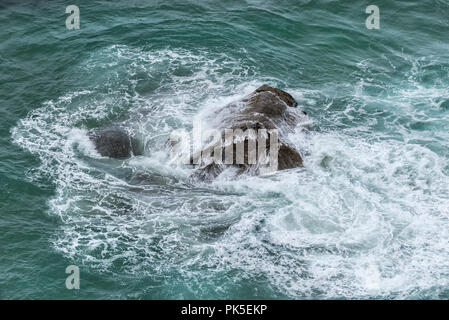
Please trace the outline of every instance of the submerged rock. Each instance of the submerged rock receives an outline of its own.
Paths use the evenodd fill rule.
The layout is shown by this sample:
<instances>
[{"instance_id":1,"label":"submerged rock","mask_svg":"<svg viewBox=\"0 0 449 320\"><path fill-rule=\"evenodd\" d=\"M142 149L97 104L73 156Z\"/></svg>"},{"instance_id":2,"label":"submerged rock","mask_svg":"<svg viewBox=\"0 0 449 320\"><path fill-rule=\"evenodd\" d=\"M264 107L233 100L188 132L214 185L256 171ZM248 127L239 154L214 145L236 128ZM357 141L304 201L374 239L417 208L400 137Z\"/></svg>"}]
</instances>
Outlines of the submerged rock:
<instances>
[{"instance_id":1,"label":"submerged rock","mask_svg":"<svg viewBox=\"0 0 449 320\"><path fill-rule=\"evenodd\" d=\"M121 159L122 158L127 158L132 155L136 155L140 154L140 152L137 141L126 132L122 129L118 128L107 128L109 129L98 130L89 132L89 136L90 140L94 143L96 149L102 156Z\"/></svg>"},{"instance_id":2,"label":"submerged rock","mask_svg":"<svg viewBox=\"0 0 449 320\"><path fill-rule=\"evenodd\" d=\"M307 115L297 107L297 103L291 95L284 91L267 85L263 85L247 96L228 105L205 120L209 127L221 131L222 141L225 141L225 129L232 129L235 133L239 128L244 132L249 129L253 129L256 133L260 129L277 130L277 145L278 149L277 170L283 170L302 166L303 162L299 153L289 142L287 138L288 133L293 132L296 126L307 121ZM233 164L224 164L225 154L225 146L221 147L223 158L223 163L211 163L201 164L190 178L194 180L209 181L215 178L227 167L232 166L238 168L238 173L260 174L261 165L248 162L248 143L257 144L257 136L243 135L239 138L234 135L233 144ZM236 141L241 141L244 140L244 163L236 161ZM201 154L208 153L213 155L217 145L209 145L201 150ZM270 134L267 134L265 143L267 155L270 150ZM193 159L199 156L194 154Z\"/></svg>"}]
</instances>

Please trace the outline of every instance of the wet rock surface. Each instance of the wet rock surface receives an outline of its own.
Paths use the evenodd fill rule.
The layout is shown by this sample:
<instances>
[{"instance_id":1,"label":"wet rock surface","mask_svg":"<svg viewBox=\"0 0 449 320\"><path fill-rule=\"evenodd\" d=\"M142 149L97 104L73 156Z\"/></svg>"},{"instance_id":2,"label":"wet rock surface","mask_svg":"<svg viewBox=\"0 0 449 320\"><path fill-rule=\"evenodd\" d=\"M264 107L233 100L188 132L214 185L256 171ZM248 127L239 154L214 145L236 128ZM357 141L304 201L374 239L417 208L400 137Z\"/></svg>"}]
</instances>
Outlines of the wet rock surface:
<instances>
[{"instance_id":1,"label":"wet rock surface","mask_svg":"<svg viewBox=\"0 0 449 320\"><path fill-rule=\"evenodd\" d=\"M89 132L89 137L94 144L96 149L102 156L121 159L130 157L132 155L137 155L141 153L138 147L137 141L127 133L124 129L118 128L108 128Z\"/></svg>"},{"instance_id":2,"label":"wet rock surface","mask_svg":"<svg viewBox=\"0 0 449 320\"><path fill-rule=\"evenodd\" d=\"M228 105L208 118L205 122L209 123L211 128L217 129L222 132L223 142L225 137L224 129L241 130L244 132L249 129L253 129L256 133L259 129L267 129L265 130L277 129L278 138L278 163L277 170L282 170L299 167L303 165L302 159L299 153L291 144L287 138L288 133L293 132L296 126L307 121L307 115L297 107L297 103L293 97L285 91L265 85L263 85L245 97ZM248 160L248 142L257 143L257 137L243 136L244 142L244 163L237 163L235 137L233 144L233 164L223 164L211 163L202 165L192 174L191 179L205 181L211 181L221 173L226 167L231 166L237 167L239 174L244 173L259 174L259 164L251 164ZM270 152L270 134L268 134L265 142L267 154ZM222 147L223 163L225 158L225 146ZM209 152L203 148L202 153ZM214 147L208 146L208 150Z\"/></svg>"}]
</instances>

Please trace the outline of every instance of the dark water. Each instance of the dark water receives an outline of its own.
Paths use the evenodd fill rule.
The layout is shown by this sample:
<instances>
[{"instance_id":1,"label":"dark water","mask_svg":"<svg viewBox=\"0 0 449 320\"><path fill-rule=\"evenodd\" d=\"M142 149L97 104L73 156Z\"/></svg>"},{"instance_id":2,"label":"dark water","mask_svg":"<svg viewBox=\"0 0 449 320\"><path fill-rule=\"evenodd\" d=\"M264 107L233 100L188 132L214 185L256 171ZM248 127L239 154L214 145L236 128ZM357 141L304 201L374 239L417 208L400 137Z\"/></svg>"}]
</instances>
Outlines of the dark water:
<instances>
[{"instance_id":1,"label":"dark water","mask_svg":"<svg viewBox=\"0 0 449 320\"><path fill-rule=\"evenodd\" d=\"M80 30L66 30L66 1L8 1L0 3L0 299L72 298L169 299L200 298L264 298L275 299L348 298L440 299L449 297L449 42L449 2L443 1L218 1L74 1L80 7ZM210 185L190 185L185 181L191 169L168 166L164 144L169 133L176 128L190 128L194 119L248 93L264 83L281 88L292 94L313 121L313 134L298 132L291 137L304 157L306 167L262 178L248 177L233 182L222 178ZM86 136L86 130L121 122L147 144L146 154L123 161L99 158ZM70 265L80 266L81 290L67 290L65 268ZM380 7L380 30L367 30L365 8L372 3Z\"/></svg>"}]
</instances>

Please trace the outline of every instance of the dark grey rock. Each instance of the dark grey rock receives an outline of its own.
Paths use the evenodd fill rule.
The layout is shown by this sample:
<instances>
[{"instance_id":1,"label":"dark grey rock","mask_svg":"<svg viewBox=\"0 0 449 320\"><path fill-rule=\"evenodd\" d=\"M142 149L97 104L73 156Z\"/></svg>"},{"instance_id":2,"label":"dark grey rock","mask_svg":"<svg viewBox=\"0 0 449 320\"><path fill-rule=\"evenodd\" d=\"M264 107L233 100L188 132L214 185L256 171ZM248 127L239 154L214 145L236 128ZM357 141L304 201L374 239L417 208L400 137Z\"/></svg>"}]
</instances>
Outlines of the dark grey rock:
<instances>
[{"instance_id":1,"label":"dark grey rock","mask_svg":"<svg viewBox=\"0 0 449 320\"><path fill-rule=\"evenodd\" d=\"M140 154L140 152L137 141L133 138L129 136L127 132L120 128L110 128L106 129L94 131L89 132L89 137L94 144L98 152L103 156L121 159L130 157L132 155L136 155Z\"/></svg>"},{"instance_id":2,"label":"dark grey rock","mask_svg":"<svg viewBox=\"0 0 449 320\"><path fill-rule=\"evenodd\" d=\"M252 129L256 130L261 129L278 129L278 170L282 170L299 167L303 165L302 159L298 151L293 148L287 139L288 133L292 132L298 124L306 122L307 118L306 114L297 107L297 103L293 97L285 91L265 85L263 85L247 96L226 106L206 120L212 128L220 130L224 140L224 129L241 129L244 131L248 129ZM229 165L219 164L210 164L201 166L191 175L191 180L211 181L223 171ZM238 173L248 172L257 174L257 169L253 170L256 165L248 164L248 157L247 150L248 138L246 138L245 145L244 164L237 164L236 161L235 143L234 146L234 162L231 166L239 168ZM267 150L270 149L269 137L266 141ZM222 148L223 160L224 158L224 148Z\"/></svg>"}]
</instances>

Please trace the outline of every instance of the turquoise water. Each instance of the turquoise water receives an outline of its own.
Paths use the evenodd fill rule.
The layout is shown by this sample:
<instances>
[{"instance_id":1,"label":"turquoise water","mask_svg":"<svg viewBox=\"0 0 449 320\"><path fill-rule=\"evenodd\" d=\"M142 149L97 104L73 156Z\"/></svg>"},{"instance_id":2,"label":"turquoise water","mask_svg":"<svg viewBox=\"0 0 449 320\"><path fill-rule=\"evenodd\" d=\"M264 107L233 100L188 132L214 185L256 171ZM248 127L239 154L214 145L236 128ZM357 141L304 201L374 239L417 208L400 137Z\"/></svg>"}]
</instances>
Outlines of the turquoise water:
<instances>
[{"instance_id":1,"label":"turquoise water","mask_svg":"<svg viewBox=\"0 0 449 320\"><path fill-rule=\"evenodd\" d=\"M111 299L229 299L314 299L356 299L365 298L412 299L447 299L449 295L449 2L440 0L414 1L150 1L74 1L80 8L81 29L68 31L65 26L67 1L1 1L0 15L0 299ZM313 133L298 131L290 137L301 152L306 166L267 177L244 177L236 181L220 179L211 184L187 184L190 168L168 166L165 144L168 134L176 128L191 128L193 119L247 94L265 82L290 92L310 117ZM86 136L86 130L121 123L147 144L145 155L122 161L98 157ZM80 266L81 290L67 290L65 268L70 265ZM372 3L380 7L380 30L367 30L365 8Z\"/></svg>"}]
</instances>

